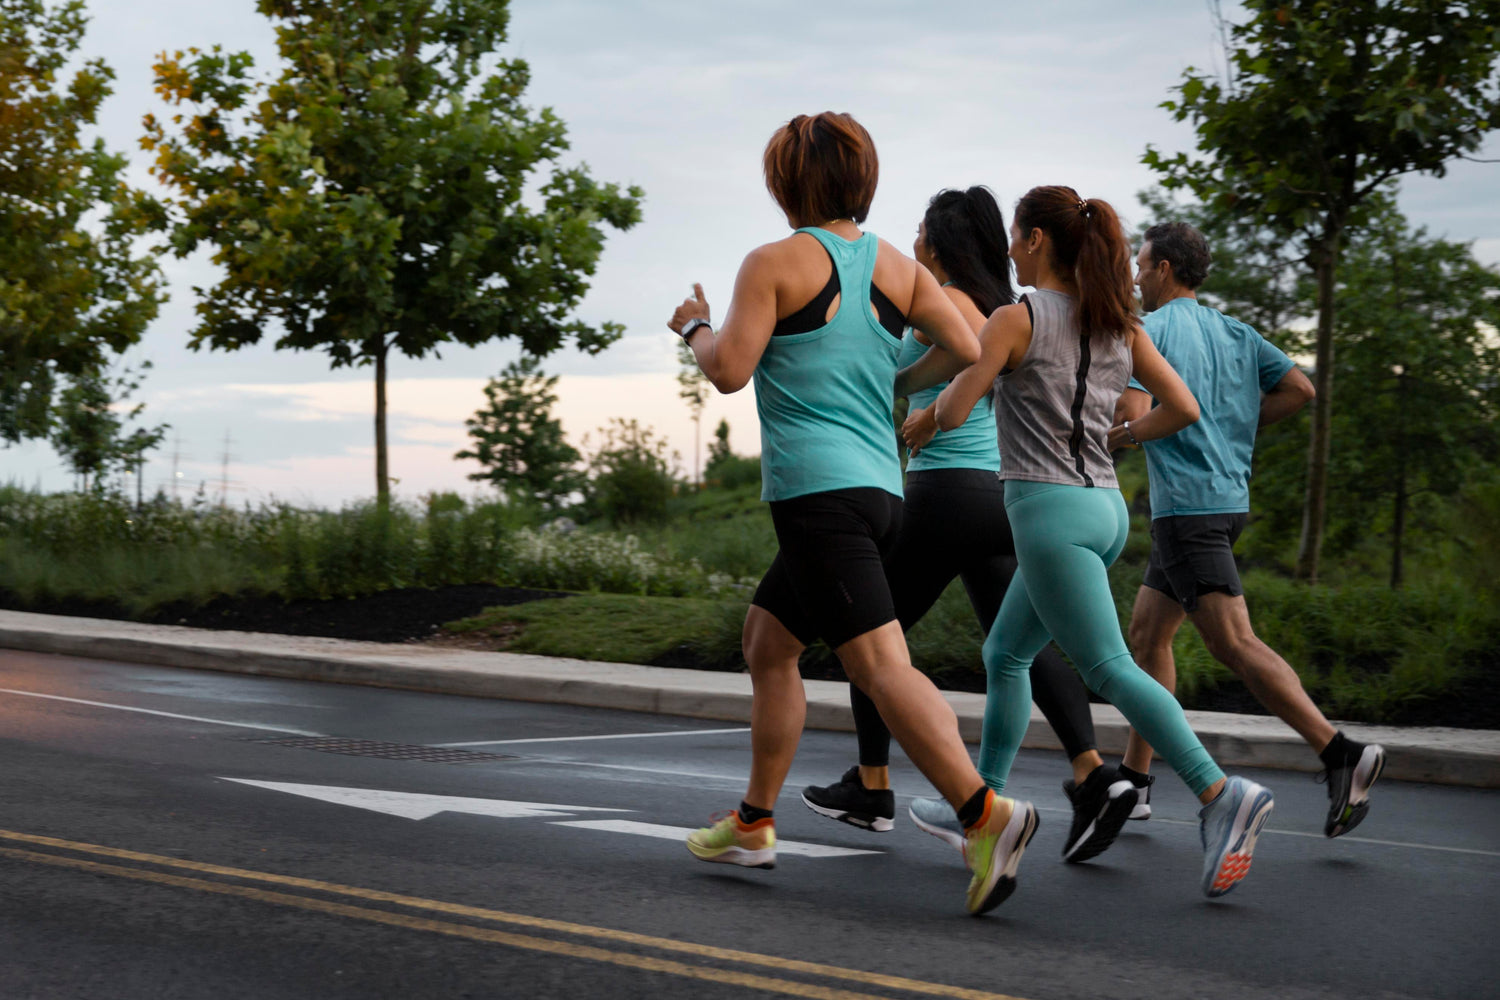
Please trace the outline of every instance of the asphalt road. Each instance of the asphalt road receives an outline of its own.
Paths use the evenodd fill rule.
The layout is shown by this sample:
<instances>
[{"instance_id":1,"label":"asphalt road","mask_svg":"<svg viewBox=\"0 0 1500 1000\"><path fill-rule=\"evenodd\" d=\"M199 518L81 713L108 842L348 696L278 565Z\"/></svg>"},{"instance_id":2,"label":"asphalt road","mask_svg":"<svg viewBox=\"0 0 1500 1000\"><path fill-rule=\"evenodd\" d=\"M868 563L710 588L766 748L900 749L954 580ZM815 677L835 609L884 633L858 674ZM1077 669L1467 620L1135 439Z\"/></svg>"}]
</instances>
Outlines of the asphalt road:
<instances>
[{"instance_id":1,"label":"asphalt road","mask_svg":"<svg viewBox=\"0 0 1500 1000\"><path fill-rule=\"evenodd\" d=\"M832 781L852 761L853 737L809 732L778 810L779 867L763 872L700 863L684 850L681 833L736 803L748 765L748 732L730 724L601 710L459 698L0 652L0 997L21 998L726 997L1254 997L1476 997L1497 995L1500 793L1382 781L1371 817L1356 834L1330 842L1320 835L1326 792L1302 773L1245 772L1275 790L1278 804L1248 880L1222 901L1200 897L1196 801L1168 772L1157 784L1151 821L1131 824L1112 850L1086 866L1063 865L1057 857L1068 822L1060 754L1023 751L1011 790L1039 805L1043 824L1023 864L1018 892L996 912L977 920L963 912L966 872L958 855L904 821L904 802L931 789L903 759L895 766L900 814L895 832L878 836L833 823L804 810L795 792L803 783ZM296 744L315 737L369 742L328 748ZM458 762L370 755L459 756Z\"/></svg>"}]
</instances>

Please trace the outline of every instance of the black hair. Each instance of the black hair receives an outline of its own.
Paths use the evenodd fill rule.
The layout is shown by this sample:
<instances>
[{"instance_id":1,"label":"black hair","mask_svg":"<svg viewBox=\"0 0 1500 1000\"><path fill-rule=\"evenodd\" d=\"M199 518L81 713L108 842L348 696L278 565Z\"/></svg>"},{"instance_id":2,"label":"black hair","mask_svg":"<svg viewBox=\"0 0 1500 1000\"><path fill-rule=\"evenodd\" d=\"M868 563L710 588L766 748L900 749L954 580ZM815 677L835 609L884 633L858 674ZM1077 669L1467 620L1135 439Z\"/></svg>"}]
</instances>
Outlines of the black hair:
<instances>
[{"instance_id":1,"label":"black hair","mask_svg":"<svg viewBox=\"0 0 1500 1000\"><path fill-rule=\"evenodd\" d=\"M1174 281L1191 290L1195 290L1206 280L1211 260L1208 244L1202 233L1185 222L1170 222L1152 225L1146 232L1144 238L1151 246L1150 256L1154 264L1164 260L1170 263Z\"/></svg>"},{"instance_id":2,"label":"black hair","mask_svg":"<svg viewBox=\"0 0 1500 1000\"><path fill-rule=\"evenodd\" d=\"M1000 209L991 191L983 186L973 186L964 191L945 189L931 199L924 218L927 245L955 287L969 295L986 318L997 309L1016 301L1010 274L1011 263L1007 252L1008 236Z\"/></svg>"}]
</instances>

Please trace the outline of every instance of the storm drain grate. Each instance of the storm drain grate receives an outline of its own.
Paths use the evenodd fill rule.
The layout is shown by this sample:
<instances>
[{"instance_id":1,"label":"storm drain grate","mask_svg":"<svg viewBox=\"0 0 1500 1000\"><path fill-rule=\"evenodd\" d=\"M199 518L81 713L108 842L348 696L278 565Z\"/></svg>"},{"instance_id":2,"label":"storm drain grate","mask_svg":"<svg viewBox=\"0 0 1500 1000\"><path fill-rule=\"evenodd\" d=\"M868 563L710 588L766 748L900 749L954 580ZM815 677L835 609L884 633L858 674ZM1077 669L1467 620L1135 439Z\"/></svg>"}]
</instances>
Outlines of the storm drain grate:
<instances>
[{"instance_id":1,"label":"storm drain grate","mask_svg":"<svg viewBox=\"0 0 1500 1000\"><path fill-rule=\"evenodd\" d=\"M389 759L455 764L467 764L520 759L513 755L494 754L458 749L341 738L315 737L296 737L274 738L248 737L242 741L290 748L305 749L334 754Z\"/></svg>"}]
</instances>

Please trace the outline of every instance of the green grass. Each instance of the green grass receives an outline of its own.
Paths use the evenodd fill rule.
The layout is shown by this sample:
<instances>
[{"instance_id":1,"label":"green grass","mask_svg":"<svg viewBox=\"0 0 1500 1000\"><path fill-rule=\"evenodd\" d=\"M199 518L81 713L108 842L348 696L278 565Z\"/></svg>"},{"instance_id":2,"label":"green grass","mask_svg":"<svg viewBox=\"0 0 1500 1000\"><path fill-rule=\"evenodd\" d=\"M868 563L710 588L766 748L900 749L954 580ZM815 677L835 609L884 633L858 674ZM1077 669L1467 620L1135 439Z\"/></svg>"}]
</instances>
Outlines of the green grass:
<instances>
[{"instance_id":1,"label":"green grass","mask_svg":"<svg viewBox=\"0 0 1500 1000\"><path fill-rule=\"evenodd\" d=\"M687 642L705 650L715 632L723 630L726 621L743 620L745 604L704 599L595 594L530 602L522 605L489 609L480 615L447 625L446 630L457 633L491 632L503 634L515 626L522 626L508 645L510 650L547 655L629 663L648 664ZM735 643L738 647L738 625L734 626Z\"/></svg>"}]
</instances>

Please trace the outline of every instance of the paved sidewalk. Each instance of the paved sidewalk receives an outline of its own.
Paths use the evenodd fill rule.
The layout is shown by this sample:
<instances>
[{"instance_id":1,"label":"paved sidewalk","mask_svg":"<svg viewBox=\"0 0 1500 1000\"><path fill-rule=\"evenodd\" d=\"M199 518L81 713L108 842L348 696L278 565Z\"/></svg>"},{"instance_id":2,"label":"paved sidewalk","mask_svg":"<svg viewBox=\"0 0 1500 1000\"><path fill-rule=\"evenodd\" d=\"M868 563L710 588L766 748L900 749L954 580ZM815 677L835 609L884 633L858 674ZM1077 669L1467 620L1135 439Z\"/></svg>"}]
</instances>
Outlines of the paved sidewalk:
<instances>
[{"instance_id":1,"label":"paved sidewalk","mask_svg":"<svg viewBox=\"0 0 1500 1000\"><path fill-rule=\"evenodd\" d=\"M751 684L747 674L640 666L517 654L214 630L0 611L0 648L239 673L376 686L461 695L601 707L742 722L750 720ZM1342 727L1357 739L1381 742L1388 750L1388 778L1493 788L1500 787L1500 731L1353 725ZM1318 759L1290 729L1274 718L1189 710L1187 719L1219 763L1304 771L1320 771ZM853 724L845 683L807 680L808 727L852 732ZM1108 753L1122 751L1128 726L1112 706L1092 705L1099 743ZM947 692L966 741L978 742L984 701L981 695ZM1024 746L1059 749L1059 744L1035 707Z\"/></svg>"}]
</instances>

